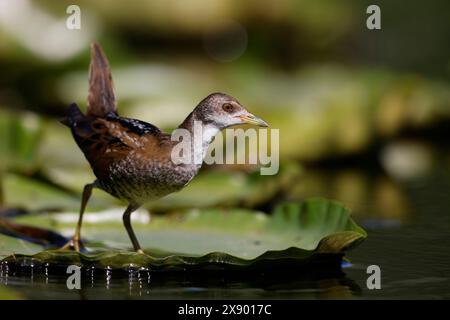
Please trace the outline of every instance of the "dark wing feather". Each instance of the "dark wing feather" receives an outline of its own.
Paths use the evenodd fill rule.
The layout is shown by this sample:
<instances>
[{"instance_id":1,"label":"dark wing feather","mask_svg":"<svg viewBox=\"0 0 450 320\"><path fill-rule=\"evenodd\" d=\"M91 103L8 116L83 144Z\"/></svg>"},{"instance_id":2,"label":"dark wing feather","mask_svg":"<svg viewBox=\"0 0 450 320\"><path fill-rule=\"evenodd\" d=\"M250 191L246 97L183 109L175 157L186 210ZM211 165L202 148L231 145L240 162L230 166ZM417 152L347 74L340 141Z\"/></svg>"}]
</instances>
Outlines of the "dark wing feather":
<instances>
[{"instance_id":1,"label":"dark wing feather","mask_svg":"<svg viewBox=\"0 0 450 320\"><path fill-rule=\"evenodd\" d=\"M140 120L128 118L120 117L113 114L109 114L106 118L107 120L118 123L126 129L126 131L134 133L140 136L147 134L158 134L162 132L155 126L149 123Z\"/></svg>"}]
</instances>

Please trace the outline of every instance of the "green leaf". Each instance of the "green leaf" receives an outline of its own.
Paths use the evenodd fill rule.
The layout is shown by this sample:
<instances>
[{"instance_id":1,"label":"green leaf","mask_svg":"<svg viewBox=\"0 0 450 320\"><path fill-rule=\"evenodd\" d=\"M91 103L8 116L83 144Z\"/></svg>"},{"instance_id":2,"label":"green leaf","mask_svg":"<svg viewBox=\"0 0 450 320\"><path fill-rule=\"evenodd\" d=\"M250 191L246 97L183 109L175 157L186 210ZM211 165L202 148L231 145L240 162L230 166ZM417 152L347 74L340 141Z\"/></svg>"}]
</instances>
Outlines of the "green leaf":
<instances>
[{"instance_id":1,"label":"green leaf","mask_svg":"<svg viewBox=\"0 0 450 320\"><path fill-rule=\"evenodd\" d=\"M221 269L250 269L271 268L284 265L292 265L303 266L320 261L336 266L345 251L361 242L367 235L351 218L348 209L338 203L321 199L311 199L301 203L285 203L276 208L271 215L245 210L192 210L182 215L155 216L149 224L134 222L134 226L142 245L146 248L145 254L138 254L128 250L129 242L125 231L119 222L85 223L82 234L92 241L87 243L90 252L80 254L75 252L56 250L48 250L31 255L17 253L4 259L10 263L47 263L59 265L74 264L101 268L124 269L131 267L144 267L152 270ZM59 229L64 229L68 226L56 217L52 223ZM95 241L108 240L102 244Z\"/></svg>"}]
</instances>

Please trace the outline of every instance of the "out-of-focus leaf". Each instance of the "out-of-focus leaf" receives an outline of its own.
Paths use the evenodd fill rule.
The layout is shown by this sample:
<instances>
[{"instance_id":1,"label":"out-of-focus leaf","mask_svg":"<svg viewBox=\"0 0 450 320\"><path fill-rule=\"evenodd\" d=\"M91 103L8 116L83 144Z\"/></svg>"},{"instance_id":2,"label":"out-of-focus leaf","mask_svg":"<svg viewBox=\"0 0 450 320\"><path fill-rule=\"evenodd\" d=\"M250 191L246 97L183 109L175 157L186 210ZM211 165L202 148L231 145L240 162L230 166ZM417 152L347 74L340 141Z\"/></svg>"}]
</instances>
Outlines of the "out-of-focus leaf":
<instances>
[{"instance_id":1,"label":"out-of-focus leaf","mask_svg":"<svg viewBox=\"0 0 450 320\"><path fill-rule=\"evenodd\" d=\"M80 201L78 197L69 194L54 187L49 186L29 178L14 174L7 174L4 176L3 185L6 201L9 207L21 207L33 210L43 208L78 208Z\"/></svg>"}]
</instances>

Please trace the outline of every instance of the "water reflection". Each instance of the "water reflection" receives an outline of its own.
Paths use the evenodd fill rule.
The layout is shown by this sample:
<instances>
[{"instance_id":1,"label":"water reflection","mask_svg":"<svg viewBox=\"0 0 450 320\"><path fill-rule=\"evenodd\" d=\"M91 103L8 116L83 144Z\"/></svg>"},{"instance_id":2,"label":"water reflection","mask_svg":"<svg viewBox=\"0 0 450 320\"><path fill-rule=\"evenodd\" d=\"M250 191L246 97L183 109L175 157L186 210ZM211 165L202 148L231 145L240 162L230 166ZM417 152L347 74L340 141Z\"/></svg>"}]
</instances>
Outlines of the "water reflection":
<instances>
[{"instance_id":1,"label":"water reflection","mask_svg":"<svg viewBox=\"0 0 450 320\"><path fill-rule=\"evenodd\" d=\"M312 272L306 274L295 272L280 273L238 272L221 273L213 272L194 272L152 273L146 268L116 271L109 268L103 269L86 268L82 274L80 290L69 290L66 285L67 275L57 272L46 274L42 269L30 268L22 269L12 272L8 265L4 263L0 268L0 285L6 286L16 291L28 299L114 299L137 298L150 299L197 298L304 298L337 299L356 297L362 293L358 285L340 270L325 274Z\"/></svg>"}]
</instances>

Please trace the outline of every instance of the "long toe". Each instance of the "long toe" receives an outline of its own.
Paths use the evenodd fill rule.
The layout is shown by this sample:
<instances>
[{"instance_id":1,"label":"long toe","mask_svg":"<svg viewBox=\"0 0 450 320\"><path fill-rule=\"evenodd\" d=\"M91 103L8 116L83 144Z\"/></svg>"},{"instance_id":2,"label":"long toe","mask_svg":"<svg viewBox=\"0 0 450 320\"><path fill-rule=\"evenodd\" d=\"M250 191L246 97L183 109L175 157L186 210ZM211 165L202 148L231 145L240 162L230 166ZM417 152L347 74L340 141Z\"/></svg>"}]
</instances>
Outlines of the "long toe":
<instances>
[{"instance_id":1,"label":"long toe","mask_svg":"<svg viewBox=\"0 0 450 320\"><path fill-rule=\"evenodd\" d=\"M84 249L84 247L80 239L71 238L66 244L62 246L59 250L75 250L73 251L79 252Z\"/></svg>"}]
</instances>

